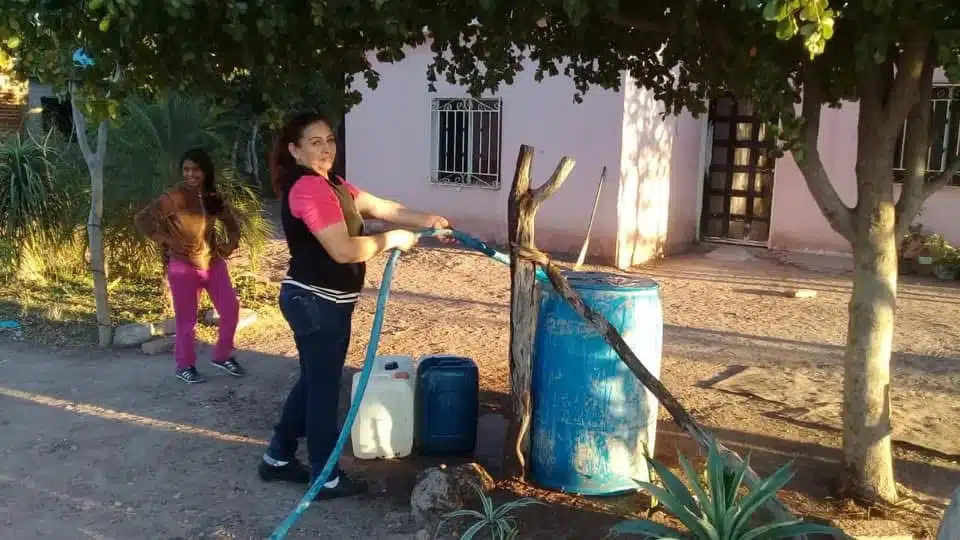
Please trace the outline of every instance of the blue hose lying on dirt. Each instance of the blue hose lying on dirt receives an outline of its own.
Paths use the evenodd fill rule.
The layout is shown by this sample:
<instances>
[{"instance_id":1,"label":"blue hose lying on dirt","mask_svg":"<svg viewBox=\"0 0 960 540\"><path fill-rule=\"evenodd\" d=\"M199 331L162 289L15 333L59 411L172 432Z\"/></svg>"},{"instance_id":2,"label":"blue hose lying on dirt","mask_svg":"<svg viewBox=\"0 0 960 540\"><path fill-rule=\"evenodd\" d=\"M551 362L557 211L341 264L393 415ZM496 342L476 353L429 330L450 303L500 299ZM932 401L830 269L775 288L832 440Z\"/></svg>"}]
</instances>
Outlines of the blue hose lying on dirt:
<instances>
[{"instance_id":1,"label":"blue hose lying on dirt","mask_svg":"<svg viewBox=\"0 0 960 540\"><path fill-rule=\"evenodd\" d=\"M316 495L327 481L342 453L364 394L371 373L378 347L383 319L383 315L393 276L393 271L400 254L398 250L392 250L384 269L377 300L370 338L366 351L364 363L355 394L337 440L336 444L323 469L295 508L270 536L270 540L282 540L310 505ZM417 233L419 237L453 237L461 244L482 253L503 264L510 265L510 257L493 249L480 240L453 229L427 229ZM545 279L545 274L539 266L536 270L538 279Z\"/></svg>"}]
</instances>

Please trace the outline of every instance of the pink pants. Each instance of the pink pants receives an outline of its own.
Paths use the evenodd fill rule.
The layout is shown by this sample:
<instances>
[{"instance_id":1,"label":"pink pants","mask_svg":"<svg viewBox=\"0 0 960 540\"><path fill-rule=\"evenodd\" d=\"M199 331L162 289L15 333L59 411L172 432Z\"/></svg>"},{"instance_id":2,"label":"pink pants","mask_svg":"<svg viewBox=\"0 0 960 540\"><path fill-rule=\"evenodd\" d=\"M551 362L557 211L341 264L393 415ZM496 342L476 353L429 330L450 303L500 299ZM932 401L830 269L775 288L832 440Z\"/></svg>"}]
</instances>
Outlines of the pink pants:
<instances>
[{"instance_id":1,"label":"pink pants","mask_svg":"<svg viewBox=\"0 0 960 540\"><path fill-rule=\"evenodd\" d=\"M214 351L214 361L224 361L230 357L234 348L234 338L239 316L239 300L231 282L226 263L221 259L215 259L207 270L201 270L184 261L171 258L168 264L167 273L174 307L176 326L175 349L176 364L178 369L193 367L196 362L195 339L195 330L198 314L199 294L202 289L206 289L219 316L219 336Z\"/></svg>"}]
</instances>

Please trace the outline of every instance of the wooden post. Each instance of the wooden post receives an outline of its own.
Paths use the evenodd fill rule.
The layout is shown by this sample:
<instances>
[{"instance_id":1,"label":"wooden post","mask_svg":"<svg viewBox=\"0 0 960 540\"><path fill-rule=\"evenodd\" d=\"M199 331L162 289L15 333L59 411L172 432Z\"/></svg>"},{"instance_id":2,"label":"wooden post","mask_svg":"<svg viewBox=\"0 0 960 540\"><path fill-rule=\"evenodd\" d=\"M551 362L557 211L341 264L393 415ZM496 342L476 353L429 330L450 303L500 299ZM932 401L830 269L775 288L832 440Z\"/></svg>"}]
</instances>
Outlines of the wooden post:
<instances>
[{"instance_id":1,"label":"wooden post","mask_svg":"<svg viewBox=\"0 0 960 540\"><path fill-rule=\"evenodd\" d=\"M544 253L534 248L514 245L512 250L514 254L542 267L546 273L553 287L576 312L589 322L613 349L645 387L649 389L671 415L675 423L688 432L697 444L706 451L713 442L729 470L737 470L743 463L743 459L733 451L725 447L695 421L689 413L658 379L641 362L613 325L601 314L587 306L578 292L571 287L560 271ZM765 510L777 521L793 521L795 518L788 508L777 498L773 497L766 504ZM760 477L748 466L742 480L752 491L760 481Z\"/></svg>"},{"instance_id":2,"label":"wooden post","mask_svg":"<svg viewBox=\"0 0 960 540\"><path fill-rule=\"evenodd\" d=\"M508 478L525 479L530 445L528 436L531 419L531 404L530 387L532 375L532 359L539 301L535 278L535 264L518 256L517 251L511 248L511 301L510 362L511 404L510 425L507 434L504 451L504 473ZM534 147L521 145L518 155L515 173L508 203L508 233L511 246L535 248L534 237L535 215L541 204L560 187L575 165L575 161L567 156L562 159L549 179L538 188L531 189L531 170L534 152Z\"/></svg>"}]
</instances>

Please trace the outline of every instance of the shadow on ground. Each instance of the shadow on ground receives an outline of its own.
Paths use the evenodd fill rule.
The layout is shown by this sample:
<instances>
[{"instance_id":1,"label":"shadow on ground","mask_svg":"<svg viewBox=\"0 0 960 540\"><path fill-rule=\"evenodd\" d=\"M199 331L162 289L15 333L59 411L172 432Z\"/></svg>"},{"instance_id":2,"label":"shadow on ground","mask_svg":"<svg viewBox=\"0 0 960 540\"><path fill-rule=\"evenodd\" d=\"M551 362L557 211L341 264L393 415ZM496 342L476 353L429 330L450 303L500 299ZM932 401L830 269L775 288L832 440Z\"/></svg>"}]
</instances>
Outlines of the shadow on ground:
<instances>
[{"instance_id":1,"label":"shadow on ground","mask_svg":"<svg viewBox=\"0 0 960 540\"><path fill-rule=\"evenodd\" d=\"M295 507L305 487L261 483L254 472L285 396L298 371L296 359L240 350L237 357L250 371L248 378L234 379L204 364L208 348L202 345L198 367L209 379L202 385L184 385L172 377L173 361L170 356L148 357L126 350L76 352L66 354L14 344L0 344L0 427L4 433L0 457L0 527L15 538L53 537L58 538L264 538ZM348 442L343 458L344 466L370 483L372 490L367 496L312 505L291 532L290 538L407 538L393 535L410 532L407 503L418 471L429 466L464 461L420 458L365 461L352 459ZM587 510L548 510L563 515L572 531L592 514ZM485 412L502 408L503 396L486 392L481 396ZM341 395L341 417L346 413L350 388L346 384ZM346 382L354 371L347 369L343 377Z\"/></svg>"}]
</instances>

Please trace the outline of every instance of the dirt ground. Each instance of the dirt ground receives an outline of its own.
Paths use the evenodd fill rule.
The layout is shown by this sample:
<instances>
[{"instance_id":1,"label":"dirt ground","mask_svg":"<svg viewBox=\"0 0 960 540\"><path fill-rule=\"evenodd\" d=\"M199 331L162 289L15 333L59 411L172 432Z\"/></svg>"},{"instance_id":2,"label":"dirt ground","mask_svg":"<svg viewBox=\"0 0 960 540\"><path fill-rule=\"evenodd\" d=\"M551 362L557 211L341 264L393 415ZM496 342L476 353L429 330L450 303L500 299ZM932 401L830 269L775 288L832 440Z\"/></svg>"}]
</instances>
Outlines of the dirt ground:
<instances>
[{"instance_id":1,"label":"dirt ground","mask_svg":"<svg viewBox=\"0 0 960 540\"><path fill-rule=\"evenodd\" d=\"M6 341L0 333L0 454L0 538L263 538L295 504L301 493L297 488L262 486L252 471L296 369L296 350L284 322L273 313L239 335L240 359L250 366L254 376L239 381L214 376L209 384L189 387L173 380L171 356L151 358L124 351L54 350ZM791 459L799 472L780 497L796 514L822 521L879 517L901 522L916 538L931 538L950 493L960 482L960 457L938 454L902 443L896 446L896 469L907 501L896 509L862 509L833 497L833 480L838 474L840 437L836 430L785 420L777 403L707 388L706 383L739 367L764 367L821 377L840 377L849 285L845 259L791 255L723 247L732 258L694 253L635 270L662 284L665 325L663 382L695 417L741 455L750 454L755 469L764 476ZM495 411L504 407L507 376L509 277L506 268L483 256L453 248L423 248L403 256L397 268L380 344L380 353L421 355L441 352L471 356L480 365L484 410ZM898 387L936 393L955 400L960 386L960 289L955 284L904 277L900 291L893 380ZM340 538L387 538L407 530L403 515L415 472L432 462L414 458L390 462L352 462L353 467L378 486L379 495L312 506L296 528L297 537ZM525 538L596 538L624 515L645 511L646 498L586 499L505 483L497 497L536 496L552 505L519 510ZM361 363L372 320L376 292L385 256L369 264L368 291L357 308L349 363L355 370ZM659 459L675 465L677 449L694 456L695 448L662 410L656 450ZM276 282L286 268L285 246L276 241L264 258L264 276ZM803 287L819 293L814 299L786 298L781 291Z\"/></svg>"}]
</instances>

